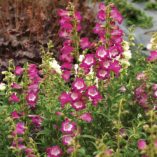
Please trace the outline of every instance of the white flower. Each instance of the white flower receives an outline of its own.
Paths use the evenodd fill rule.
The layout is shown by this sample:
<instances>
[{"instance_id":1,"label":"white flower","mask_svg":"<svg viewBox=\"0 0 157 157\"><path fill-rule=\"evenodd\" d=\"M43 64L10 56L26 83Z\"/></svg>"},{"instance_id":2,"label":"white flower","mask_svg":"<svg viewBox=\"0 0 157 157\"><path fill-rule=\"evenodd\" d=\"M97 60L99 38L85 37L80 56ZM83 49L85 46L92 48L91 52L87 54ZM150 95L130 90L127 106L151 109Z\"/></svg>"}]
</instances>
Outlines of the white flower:
<instances>
[{"instance_id":1,"label":"white flower","mask_svg":"<svg viewBox=\"0 0 157 157\"><path fill-rule=\"evenodd\" d=\"M129 50L130 46L129 47L129 42L125 41L123 41L123 47L124 51L125 51Z\"/></svg>"},{"instance_id":2,"label":"white flower","mask_svg":"<svg viewBox=\"0 0 157 157\"><path fill-rule=\"evenodd\" d=\"M124 58L129 60L130 59L132 58L132 54L130 50L126 50L128 51L124 51L123 54Z\"/></svg>"},{"instance_id":3,"label":"white flower","mask_svg":"<svg viewBox=\"0 0 157 157\"><path fill-rule=\"evenodd\" d=\"M0 91L4 91L6 88L6 84L4 83L0 83Z\"/></svg>"},{"instance_id":4,"label":"white flower","mask_svg":"<svg viewBox=\"0 0 157 157\"><path fill-rule=\"evenodd\" d=\"M152 49L152 43L148 43L150 44L147 44L147 49L150 50Z\"/></svg>"},{"instance_id":5,"label":"white flower","mask_svg":"<svg viewBox=\"0 0 157 157\"><path fill-rule=\"evenodd\" d=\"M78 60L80 61L78 62L82 62L85 56L84 55L80 55Z\"/></svg>"},{"instance_id":6,"label":"white flower","mask_svg":"<svg viewBox=\"0 0 157 157\"><path fill-rule=\"evenodd\" d=\"M128 67L130 66L130 62L129 61L125 59L121 59L120 61L123 66Z\"/></svg>"},{"instance_id":7,"label":"white flower","mask_svg":"<svg viewBox=\"0 0 157 157\"><path fill-rule=\"evenodd\" d=\"M53 58L53 60L49 62L50 67L54 69L58 74L61 74L61 68L57 61Z\"/></svg>"},{"instance_id":8,"label":"white flower","mask_svg":"<svg viewBox=\"0 0 157 157\"><path fill-rule=\"evenodd\" d=\"M78 66L79 68L78 64L75 64L74 66L75 74L79 73L78 72Z\"/></svg>"}]
</instances>

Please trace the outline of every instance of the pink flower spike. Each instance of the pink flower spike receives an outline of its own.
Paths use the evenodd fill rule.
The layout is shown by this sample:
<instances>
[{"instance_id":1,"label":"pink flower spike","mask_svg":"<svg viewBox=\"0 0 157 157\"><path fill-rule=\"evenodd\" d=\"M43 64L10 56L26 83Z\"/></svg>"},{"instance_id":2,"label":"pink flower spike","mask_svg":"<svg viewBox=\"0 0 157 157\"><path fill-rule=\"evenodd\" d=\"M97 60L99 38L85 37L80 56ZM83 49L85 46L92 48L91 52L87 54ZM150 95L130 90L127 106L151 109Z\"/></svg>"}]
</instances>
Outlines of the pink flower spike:
<instances>
[{"instance_id":1,"label":"pink flower spike","mask_svg":"<svg viewBox=\"0 0 157 157\"><path fill-rule=\"evenodd\" d=\"M81 115L80 118L82 120L89 123L92 122L93 119L91 114L89 113L85 113Z\"/></svg>"},{"instance_id":2,"label":"pink flower spike","mask_svg":"<svg viewBox=\"0 0 157 157\"><path fill-rule=\"evenodd\" d=\"M90 48L91 44L88 38L86 37L82 38L80 40L80 45L83 50Z\"/></svg>"},{"instance_id":3,"label":"pink flower spike","mask_svg":"<svg viewBox=\"0 0 157 157\"><path fill-rule=\"evenodd\" d=\"M81 100L77 101L76 101L72 103L72 107L77 111L79 111L85 109L86 107L83 101Z\"/></svg>"},{"instance_id":4,"label":"pink flower spike","mask_svg":"<svg viewBox=\"0 0 157 157\"><path fill-rule=\"evenodd\" d=\"M65 135L62 137L62 141L64 145L70 145L73 139L73 137L69 135Z\"/></svg>"},{"instance_id":5,"label":"pink flower spike","mask_svg":"<svg viewBox=\"0 0 157 157\"><path fill-rule=\"evenodd\" d=\"M47 153L47 157L61 157L62 155L62 151L60 147L58 146L54 146L47 148L46 153Z\"/></svg>"},{"instance_id":6,"label":"pink flower spike","mask_svg":"<svg viewBox=\"0 0 157 157\"><path fill-rule=\"evenodd\" d=\"M143 150L146 149L147 145L145 140L143 139L138 140L138 144L137 142L138 148L139 150Z\"/></svg>"},{"instance_id":7,"label":"pink flower spike","mask_svg":"<svg viewBox=\"0 0 157 157\"><path fill-rule=\"evenodd\" d=\"M149 57L147 57L147 61L152 62L157 60L157 51L151 51Z\"/></svg>"},{"instance_id":8,"label":"pink flower spike","mask_svg":"<svg viewBox=\"0 0 157 157\"><path fill-rule=\"evenodd\" d=\"M25 126L23 122L19 122L16 124L16 128L14 132L16 134L23 135L25 131Z\"/></svg>"},{"instance_id":9,"label":"pink flower spike","mask_svg":"<svg viewBox=\"0 0 157 157\"><path fill-rule=\"evenodd\" d=\"M71 102L71 98L69 93L64 92L60 95L59 100L61 104L61 107L64 108L65 104L70 103Z\"/></svg>"},{"instance_id":10,"label":"pink flower spike","mask_svg":"<svg viewBox=\"0 0 157 157\"><path fill-rule=\"evenodd\" d=\"M81 78L76 78L74 82L72 84L73 89L77 91L82 91L86 89L86 86L84 80Z\"/></svg>"},{"instance_id":11,"label":"pink flower spike","mask_svg":"<svg viewBox=\"0 0 157 157\"><path fill-rule=\"evenodd\" d=\"M62 132L66 134L72 134L76 129L76 124L75 123L70 121L71 120L66 119L62 124L61 129Z\"/></svg>"},{"instance_id":12,"label":"pink flower spike","mask_svg":"<svg viewBox=\"0 0 157 157\"><path fill-rule=\"evenodd\" d=\"M17 96L16 93L12 93L10 97L9 96L9 101L16 103L20 102L20 100Z\"/></svg>"},{"instance_id":13,"label":"pink flower spike","mask_svg":"<svg viewBox=\"0 0 157 157\"><path fill-rule=\"evenodd\" d=\"M96 56L100 59L104 59L108 56L108 52L105 50L103 46L102 46L98 47L98 49L96 51Z\"/></svg>"},{"instance_id":14,"label":"pink flower spike","mask_svg":"<svg viewBox=\"0 0 157 157\"><path fill-rule=\"evenodd\" d=\"M21 66L16 66L15 71L15 75L19 76L22 75L22 74L24 70Z\"/></svg>"}]
</instances>

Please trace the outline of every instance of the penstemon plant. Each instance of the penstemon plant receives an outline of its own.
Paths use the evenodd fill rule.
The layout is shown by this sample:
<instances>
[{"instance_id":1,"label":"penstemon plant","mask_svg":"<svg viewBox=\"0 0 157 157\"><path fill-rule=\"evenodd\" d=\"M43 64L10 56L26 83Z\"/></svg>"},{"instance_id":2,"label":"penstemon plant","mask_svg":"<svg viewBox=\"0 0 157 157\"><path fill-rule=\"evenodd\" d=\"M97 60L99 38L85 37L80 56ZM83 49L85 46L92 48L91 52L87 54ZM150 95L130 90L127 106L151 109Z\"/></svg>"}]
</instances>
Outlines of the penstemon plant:
<instances>
[{"instance_id":1,"label":"penstemon plant","mask_svg":"<svg viewBox=\"0 0 157 157\"><path fill-rule=\"evenodd\" d=\"M82 18L81 14L71 2L66 9L58 9L60 29L58 34L64 43L61 46L58 60L54 57L53 50L54 46L51 40L49 41L46 48L41 47L41 53L42 63L39 65L26 63L24 66L15 66L10 62L8 70L2 73L6 75L4 79L0 84L0 137L2 141L0 145L0 156L17 157L95 157L121 157L125 156L130 157L156 157L157 138L156 125L157 93L156 70L157 52L155 48L156 40L155 34L152 40L151 51L148 57L141 55L142 46L134 44L133 27L130 29L130 33L126 42L123 38L125 34L120 28L123 18L113 3L106 5L102 2L97 6L98 10L95 27L93 28L93 32L96 36L94 41L81 34L82 29L81 24Z\"/></svg>"}]
</instances>

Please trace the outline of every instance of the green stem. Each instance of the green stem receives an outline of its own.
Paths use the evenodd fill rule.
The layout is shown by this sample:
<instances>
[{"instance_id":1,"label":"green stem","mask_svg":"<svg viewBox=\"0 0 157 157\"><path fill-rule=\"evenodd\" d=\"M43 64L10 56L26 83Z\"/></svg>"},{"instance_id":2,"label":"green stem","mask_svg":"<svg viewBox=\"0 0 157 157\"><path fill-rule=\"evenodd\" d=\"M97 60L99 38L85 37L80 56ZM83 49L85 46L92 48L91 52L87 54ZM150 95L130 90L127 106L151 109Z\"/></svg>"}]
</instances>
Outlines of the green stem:
<instances>
[{"instance_id":1,"label":"green stem","mask_svg":"<svg viewBox=\"0 0 157 157\"><path fill-rule=\"evenodd\" d=\"M119 105L118 116L118 127L117 125L118 129L117 140L117 148L116 157L120 157L120 140L121 142L120 135L121 124L121 120L122 106L123 100L122 98Z\"/></svg>"},{"instance_id":2,"label":"green stem","mask_svg":"<svg viewBox=\"0 0 157 157\"><path fill-rule=\"evenodd\" d=\"M155 157L154 152L154 146L153 133L153 126L152 128L153 124L153 114L154 116L153 109L150 113L150 143L151 141L150 146L150 157Z\"/></svg>"}]
</instances>

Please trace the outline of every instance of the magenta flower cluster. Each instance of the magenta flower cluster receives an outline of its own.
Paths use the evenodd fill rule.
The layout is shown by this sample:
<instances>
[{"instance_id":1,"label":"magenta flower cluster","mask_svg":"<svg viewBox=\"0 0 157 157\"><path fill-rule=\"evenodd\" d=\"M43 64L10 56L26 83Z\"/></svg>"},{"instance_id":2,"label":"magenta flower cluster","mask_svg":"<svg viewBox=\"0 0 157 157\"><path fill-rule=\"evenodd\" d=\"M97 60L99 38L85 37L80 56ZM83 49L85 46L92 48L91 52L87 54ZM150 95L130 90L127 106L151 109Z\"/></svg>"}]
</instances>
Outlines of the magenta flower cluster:
<instances>
[{"instance_id":1,"label":"magenta flower cluster","mask_svg":"<svg viewBox=\"0 0 157 157\"><path fill-rule=\"evenodd\" d=\"M23 97L20 98L21 92L22 90L22 94L26 95L26 96L23 101L25 101L27 110L31 109L31 110L36 108L38 93L39 89L39 85L41 78L40 78L38 69L36 65L34 64L30 64L28 67L27 75L28 77L28 89L24 89L23 86L17 83L16 82L12 83L11 87L13 91L17 91L11 94L9 98L9 101L13 103L20 103L18 102L22 101ZM29 129L24 125L26 124L19 119L28 118L29 118L31 123L35 129L39 129L41 126L43 119L38 115L27 115L25 111L23 110L22 112L14 111L11 114L11 116L15 123L15 128L12 133L13 140L12 145L13 148L24 151L26 156L30 157L34 157L36 156L32 148L28 148L25 143L24 137L26 132L26 129ZM15 68L15 72L14 72L17 77L23 77L24 70L25 69L19 66L18 66Z\"/></svg>"},{"instance_id":2,"label":"magenta flower cluster","mask_svg":"<svg viewBox=\"0 0 157 157\"><path fill-rule=\"evenodd\" d=\"M62 77L65 81L69 81L71 74L73 66L72 65L74 60L74 56L73 54L75 50L74 44L75 44L74 40L72 39L74 32L74 31L78 31L78 33L81 29L81 22L82 16L81 18L80 12L76 12L71 10L71 11L60 9L58 12L59 17L60 15L60 22L59 20L60 26L59 36L64 39L63 47L60 50L61 54L60 56L60 60L62 63L61 67L62 71Z\"/></svg>"}]
</instances>

